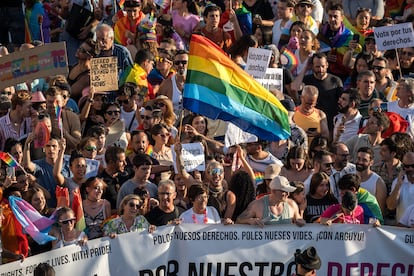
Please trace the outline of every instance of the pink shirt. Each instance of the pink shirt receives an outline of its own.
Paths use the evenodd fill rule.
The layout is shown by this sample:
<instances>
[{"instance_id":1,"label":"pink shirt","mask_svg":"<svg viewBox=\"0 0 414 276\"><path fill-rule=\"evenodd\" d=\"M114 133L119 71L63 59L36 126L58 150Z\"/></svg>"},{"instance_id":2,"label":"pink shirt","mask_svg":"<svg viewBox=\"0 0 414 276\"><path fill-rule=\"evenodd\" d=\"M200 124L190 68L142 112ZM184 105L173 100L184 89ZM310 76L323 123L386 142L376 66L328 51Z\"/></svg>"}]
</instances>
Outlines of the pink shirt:
<instances>
[{"instance_id":1,"label":"pink shirt","mask_svg":"<svg viewBox=\"0 0 414 276\"><path fill-rule=\"evenodd\" d=\"M342 215L333 221L333 223L337 223L356 224L360 224L364 222L364 213L363 208L359 205L358 204L356 208L354 211L352 216L350 215ZM333 217L336 213L342 213L341 204L334 204L329 207L322 213L321 218L329 218Z\"/></svg>"}]
</instances>

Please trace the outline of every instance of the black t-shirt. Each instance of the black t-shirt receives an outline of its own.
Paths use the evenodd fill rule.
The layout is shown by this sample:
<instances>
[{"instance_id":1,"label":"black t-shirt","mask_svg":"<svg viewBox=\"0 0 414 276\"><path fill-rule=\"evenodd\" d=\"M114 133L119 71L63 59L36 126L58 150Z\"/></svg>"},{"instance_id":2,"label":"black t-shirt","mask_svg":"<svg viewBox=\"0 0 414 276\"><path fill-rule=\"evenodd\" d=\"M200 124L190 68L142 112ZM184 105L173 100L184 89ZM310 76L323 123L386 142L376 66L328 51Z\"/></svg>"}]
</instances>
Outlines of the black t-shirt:
<instances>
[{"instance_id":1,"label":"black t-shirt","mask_svg":"<svg viewBox=\"0 0 414 276\"><path fill-rule=\"evenodd\" d=\"M184 210L183 208L176 206L175 207L174 211L170 213L166 213L163 211L157 206L158 207L153 208L150 212L145 215L146 218L150 224L157 226L167 225L167 224L175 219L179 218L179 217Z\"/></svg>"},{"instance_id":2,"label":"black t-shirt","mask_svg":"<svg viewBox=\"0 0 414 276\"><path fill-rule=\"evenodd\" d=\"M100 174L97 177L102 178L107 185L107 187L102 197L103 198L109 201L111 205L111 209L116 209L116 205L118 193L120 188L123 183L131 178L131 175L126 171L120 173L114 178L107 174L105 170Z\"/></svg>"},{"instance_id":3,"label":"black t-shirt","mask_svg":"<svg viewBox=\"0 0 414 276\"><path fill-rule=\"evenodd\" d=\"M308 194L306 197L307 202L307 206L304 213L304 218L308 223L313 222L313 219L320 216L328 207L339 202L338 201L333 195L326 195L324 198L320 199L316 199L312 197Z\"/></svg>"},{"instance_id":4,"label":"black t-shirt","mask_svg":"<svg viewBox=\"0 0 414 276\"><path fill-rule=\"evenodd\" d=\"M338 114L338 100L343 90L343 85L342 80L338 77L334 75L330 74L323 80L316 79L313 74L304 77L303 82L306 85L312 85L317 87L319 91L318 101L316 107L321 110L326 114L328 122L328 127L331 132L333 129L333 120L334 116Z\"/></svg>"},{"instance_id":5,"label":"black t-shirt","mask_svg":"<svg viewBox=\"0 0 414 276\"><path fill-rule=\"evenodd\" d=\"M260 17L264 20L272 20L274 17L273 10L268 0L257 0L254 5L250 7L244 2L243 1L243 6L249 11L252 13L252 17L253 19L255 15L260 15Z\"/></svg>"}]
</instances>

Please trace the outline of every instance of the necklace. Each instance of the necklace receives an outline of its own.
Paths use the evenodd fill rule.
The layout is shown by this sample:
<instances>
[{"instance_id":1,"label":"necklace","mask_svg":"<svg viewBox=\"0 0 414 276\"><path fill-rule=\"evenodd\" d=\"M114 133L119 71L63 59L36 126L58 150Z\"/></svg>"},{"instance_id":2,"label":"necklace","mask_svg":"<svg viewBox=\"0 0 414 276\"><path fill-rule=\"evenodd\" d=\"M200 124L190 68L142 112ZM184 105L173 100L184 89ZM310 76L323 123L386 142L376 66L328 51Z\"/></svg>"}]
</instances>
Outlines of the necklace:
<instances>
[{"instance_id":1,"label":"necklace","mask_svg":"<svg viewBox=\"0 0 414 276\"><path fill-rule=\"evenodd\" d=\"M195 224L200 224L202 223L199 223L196 215L194 212L194 211L193 209L192 219ZM207 224L208 220L207 215L207 209L205 209L204 212L203 224Z\"/></svg>"},{"instance_id":2,"label":"necklace","mask_svg":"<svg viewBox=\"0 0 414 276\"><path fill-rule=\"evenodd\" d=\"M221 188L217 190L215 189L214 191L212 188L208 187L209 191L209 195L210 195L214 197L216 197L222 192L223 188Z\"/></svg>"},{"instance_id":3,"label":"necklace","mask_svg":"<svg viewBox=\"0 0 414 276\"><path fill-rule=\"evenodd\" d=\"M87 196L86 200L87 198L87 201L91 202L89 205L89 207L93 210L94 210L100 206L99 203L99 202L97 199L96 201L90 200ZM93 204L95 205L92 205Z\"/></svg>"}]
</instances>

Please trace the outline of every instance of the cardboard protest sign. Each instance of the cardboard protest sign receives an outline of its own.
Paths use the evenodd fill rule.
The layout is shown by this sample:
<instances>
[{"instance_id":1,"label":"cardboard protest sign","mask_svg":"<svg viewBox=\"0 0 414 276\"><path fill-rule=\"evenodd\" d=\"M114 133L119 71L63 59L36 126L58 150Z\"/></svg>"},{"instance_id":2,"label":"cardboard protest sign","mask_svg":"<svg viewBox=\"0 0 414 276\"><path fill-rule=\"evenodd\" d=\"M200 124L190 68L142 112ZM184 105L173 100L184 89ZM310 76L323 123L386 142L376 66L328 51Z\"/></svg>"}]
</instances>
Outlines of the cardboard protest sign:
<instances>
[{"instance_id":1,"label":"cardboard protest sign","mask_svg":"<svg viewBox=\"0 0 414 276\"><path fill-rule=\"evenodd\" d=\"M257 78L256 80L265 88L270 91L277 89L278 90L283 93L283 69L279 68L267 68L265 75L261 78Z\"/></svg>"},{"instance_id":2,"label":"cardboard protest sign","mask_svg":"<svg viewBox=\"0 0 414 276\"><path fill-rule=\"evenodd\" d=\"M19 52L15 52L0 58L0 89L2 89L35 79L61 74L66 75L68 74L68 66L65 42L59 42L55 43L51 43L41 46Z\"/></svg>"},{"instance_id":3,"label":"cardboard protest sign","mask_svg":"<svg viewBox=\"0 0 414 276\"><path fill-rule=\"evenodd\" d=\"M102 57L100 58L93 58L91 61L90 80L91 86L95 87L95 92L105 92L109 91L118 90L118 78L117 61L117 57Z\"/></svg>"},{"instance_id":4,"label":"cardboard protest sign","mask_svg":"<svg viewBox=\"0 0 414 276\"><path fill-rule=\"evenodd\" d=\"M414 47L414 34L413 27L411 23L401 23L403 24L398 24L390 26L378 27L374 28L374 34L377 47L380 51L395 49L409 47Z\"/></svg>"},{"instance_id":5,"label":"cardboard protest sign","mask_svg":"<svg viewBox=\"0 0 414 276\"><path fill-rule=\"evenodd\" d=\"M272 55L272 51L260 48L256 48L250 47L248 53L248 59L247 59L245 71L254 78L262 78L264 77L266 73L266 69L268 68L269 62Z\"/></svg>"}]
</instances>

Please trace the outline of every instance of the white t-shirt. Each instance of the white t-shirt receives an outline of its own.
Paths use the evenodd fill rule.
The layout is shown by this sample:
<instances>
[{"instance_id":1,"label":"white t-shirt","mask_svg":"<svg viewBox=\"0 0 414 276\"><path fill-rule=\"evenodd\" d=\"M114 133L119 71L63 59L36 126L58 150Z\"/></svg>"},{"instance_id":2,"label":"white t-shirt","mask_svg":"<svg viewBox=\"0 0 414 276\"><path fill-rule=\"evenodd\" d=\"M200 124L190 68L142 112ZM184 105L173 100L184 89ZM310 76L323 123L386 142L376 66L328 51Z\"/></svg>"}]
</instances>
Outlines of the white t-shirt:
<instances>
[{"instance_id":1,"label":"white t-shirt","mask_svg":"<svg viewBox=\"0 0 414 276\"><path fill-rule=\"evenodd\" d=\"M198 214L194 213L193 208L189 209L181 214L180 217L183 223L205 224L217 224L221 223L221 220L217 210L213 207L211 206L207 206L206 209L206 214ZM207 222L204 221L207 220Z\"/></svg>"}]
</instances>

